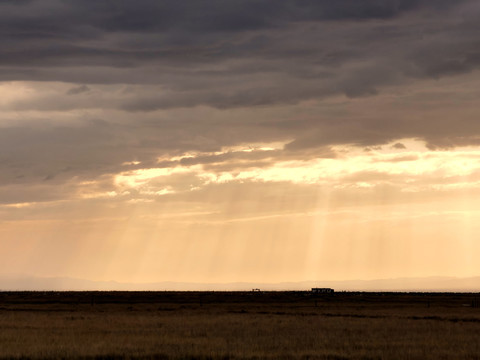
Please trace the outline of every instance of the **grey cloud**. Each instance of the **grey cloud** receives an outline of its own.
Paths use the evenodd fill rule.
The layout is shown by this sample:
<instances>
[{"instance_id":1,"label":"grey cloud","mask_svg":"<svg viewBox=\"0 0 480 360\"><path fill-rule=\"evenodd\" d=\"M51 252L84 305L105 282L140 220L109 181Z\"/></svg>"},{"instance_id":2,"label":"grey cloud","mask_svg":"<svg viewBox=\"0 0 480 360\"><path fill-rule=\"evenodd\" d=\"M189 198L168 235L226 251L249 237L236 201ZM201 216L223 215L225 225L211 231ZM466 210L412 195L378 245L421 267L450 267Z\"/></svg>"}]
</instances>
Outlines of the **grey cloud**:
<instances>
[{"instance_id":1,"label":"grey cloud","mask_svg":"<svg viewBox=\"0 0 480 360\"><path fill-rule=\"evenodd\" d=\"M0 61L3 66L26 66L25 71L54 66L82 66L139 67L152 62L157 65L197 67L201 65L227 59L250 58L270 58L300 60L309 55L327 61L337 60L339 54L348 54L352 47L362 49L346 58L356 60L367 44L366 39L349 39L353 33L346 40L357 40L358 44L347 44L349 49L324 49L327 41L332 44L331 38L322 39L322 33L337 37L333 44L343 41L342 29L352 33L352 21L370 19L394 19L399 15L428 10L437 21L437 25L443 25L447 15L439 10L443 6L460 6L464 1L402 0L368 0L359 2L354 0L320 1L305 0L259 1L235 0L226 2L209 0L183 1L124 1L120 2L102 1L81 1L38 0L27 2L22 6L8 7L0 16L4 30L2 40L4 50ZM381 37L398 39L395 33L384 33ZM62 74L54 72L51 80L62 80ZM287 64L280 64L280 72L285 72ZM312 24L325 24L321 27L311 28ZM345 24L340 28L336 26L336 22ZM95 75L91 74L89 81L94 81ZM370 28L379 27L373 23ZM122 82L121 76L117 81Z\"/></svg>"},{"instance_id":2,"label":"grey cloud","mask_svg":"<svg viewBox=\"0 0 480 360\"><path fill-rule=\"evenodd\" d=\"M69 95L75 95L91 91L89 87L85 85L80 85L82 86L74 87L68 90L66 94Z\"/></svg>"},{"instance_id":3,"label":"grey cloud","mask_svg":"<svg viewBox=\"0 0 480 360\"><path fill-rule=\"evenodd\" d=\"M127 130L98 123L94 123L88 126L74 128L70 127L49 126L41 128L32 127L28 128L20 127L7 128L0 131L0 162L2 166L2 171L0 177L0 184L22 183L26 184L50 179L49 182L56 181L62 182L75 176L79 179L84 178L88 179L92 173L98 175L97 170L101 168L101 173L106 173L119 169L127 154L131 155L131 149L122 149L121 145L128 145L124 135Z\"/></svg>"},{"instance_id":4,"label":"grey cloud","mask_svg":"<svg viewBox=\"0 0 480 360\"><path fill-rule=\"evenodd\" d=\"M180 154L187 151L199 151L204 152L219 151L223 145L222 140L228 139L233 143L241 142L249 138L255 140L255 138L249 135L251 125L235 121L226 124L216 120L198 122L195 118L182 120L175 117L151 122L143 118L135 123L118 124L99 120L79 122L75 125L31 124L27 127L23 126L9 127L0 129L0 184L26 184L46 180L59 184L75 176L78 181L93 179L103 174L112 174L127 170L122 164L127 161L138 160L143 168L158 167L157 158L163 154ZM279 137L278 132L274 133L266 129L256 133L256 141ZM211 134L211 128L216 128L215 134ZM213 161L206 158L202 161Z\"/></svg>"},{"instance_id":5,"label":"grey cloud","mask_svg":"<svg viewBox=\"0 0 480 360\"><path fill-rule=\"evenodd\" d=\"M224 2L143 2L141 7L131 2L58 2L51 0L42 7L37 1L25 6L25 14L31 8L44 9L28 23L22 23L22 14L15 13L5 19L9 35L2 43L4 48L0 61L0 78L7 80L56 80L84 84L106 83L155 84L167 90L168 94L151 93L111 102L91 99L98 104L52 102L61 109L100 106L114 107L129 111L142 111L206 105L222 109L297 103L303 100L320 99L333 95L344 94L351 98L380 94L384 87L401 84L412 79L425 78L438 78L472 71L478 67L478 25L461 12L466 1L361 1L288 1L262 2L246 1ZM247 20L229 21L230 12L239 17L258 15L269 24L253 25ZM234 26L226 30L216 17ZM431 16L430 22L423 21L426 14ZM13 42L16 33L23 36Z\"/></svg>"},{"instance_id":6,"label":"grey cloud","mask_svg":"<svg viewBox=\"0 0 480 360\"><path fill-rule=\"evenodd\" d=\"M31 23L25 30L49 30L56 29L60 26L68 33L77 33L79 27L85 26L108 31L138 31L145 32L180 28L196 31L243 31L268 27L275 27L285 23L314 20L364 19L375 18L389 18L410 10L424 6L432 8L438 7L440 3L451 5L452 1L414 0L365 0L361 2L353 0L338 0L334 2L327 0L232 0L227 2L216 0L199 0L179 1L171 0L157 1L151 0L114 2L107 0L62 1L56 0L38 0L34 1L2 1L0 5L10 6L14 4L16 9L11 10L16 17L7 22L12 30L16 24L27 25L26 20L33 17L36 21ZM23 12L18 11L19 6Z\"/></svg>"}]
</instances>

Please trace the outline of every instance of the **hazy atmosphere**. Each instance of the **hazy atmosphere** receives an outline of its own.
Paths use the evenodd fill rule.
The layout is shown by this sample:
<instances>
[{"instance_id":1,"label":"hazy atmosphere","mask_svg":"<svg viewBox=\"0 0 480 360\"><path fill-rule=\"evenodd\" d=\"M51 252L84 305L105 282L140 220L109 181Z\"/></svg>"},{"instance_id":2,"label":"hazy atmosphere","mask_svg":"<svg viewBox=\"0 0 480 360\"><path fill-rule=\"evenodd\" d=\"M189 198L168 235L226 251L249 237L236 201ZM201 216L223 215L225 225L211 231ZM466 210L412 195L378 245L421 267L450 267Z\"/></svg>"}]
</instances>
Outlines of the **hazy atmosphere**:
<instances>
[{"instance_id":1,"label":"hazy atmosphere","mask_svg":"<svg viewBox=\"0 0 480 360\"><path fill-rule=\"evenodd\" d=\"M0 278L24 276L67 278L130 283L178 282L189 283L263 283L418 278L434 276L468 278L480 275L480 104L480 2L476 0L161 0L0 0L0 274Z\"/></svg>"}]
</instances>

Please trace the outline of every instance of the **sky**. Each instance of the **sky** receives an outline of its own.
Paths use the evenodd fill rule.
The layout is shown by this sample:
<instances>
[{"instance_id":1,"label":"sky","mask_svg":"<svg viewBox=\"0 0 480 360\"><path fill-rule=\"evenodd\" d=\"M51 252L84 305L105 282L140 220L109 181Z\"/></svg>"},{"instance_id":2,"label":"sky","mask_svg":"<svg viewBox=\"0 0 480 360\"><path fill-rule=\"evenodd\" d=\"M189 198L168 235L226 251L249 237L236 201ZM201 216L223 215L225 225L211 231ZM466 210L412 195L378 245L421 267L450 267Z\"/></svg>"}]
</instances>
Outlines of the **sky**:
<instances>
[{"instance_id":1,"label":"sky","mask_svg":"<svg viewBox=\"0 0 480 360\"><path fill-rule=\"evenodd\" d=\"M25 274L41 277L71 277L99 281L266 282L369 279L438 276L472 277L480 275L480 117L480 2L476 0L120 0L0 0L0 267L0 275Z\"/></svg>"}]
</instances>

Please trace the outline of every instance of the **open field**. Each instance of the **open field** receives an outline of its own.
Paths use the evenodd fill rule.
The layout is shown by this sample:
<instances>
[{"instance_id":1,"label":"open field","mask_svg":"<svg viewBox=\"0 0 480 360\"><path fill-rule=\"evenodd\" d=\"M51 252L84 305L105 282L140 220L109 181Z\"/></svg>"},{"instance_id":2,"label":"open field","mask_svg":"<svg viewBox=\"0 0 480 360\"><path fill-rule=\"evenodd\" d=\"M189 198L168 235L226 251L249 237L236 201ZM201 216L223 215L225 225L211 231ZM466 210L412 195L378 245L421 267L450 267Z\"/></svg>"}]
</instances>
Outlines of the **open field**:
<instances>
[{"instance_id":1,"label":"open field","mask_svg":"<svg viewBox=\"0 0 480 360\"><path fill-rule=\"evenodd\" d=\"M119 359L123 358L176 359L379 359L480 359L480 321L479 294L338 293L331 295L313 295L307 292L269 292L261 293L239 292L0 292L0 358L88 358Z\"/></svg>"}]
</instances>

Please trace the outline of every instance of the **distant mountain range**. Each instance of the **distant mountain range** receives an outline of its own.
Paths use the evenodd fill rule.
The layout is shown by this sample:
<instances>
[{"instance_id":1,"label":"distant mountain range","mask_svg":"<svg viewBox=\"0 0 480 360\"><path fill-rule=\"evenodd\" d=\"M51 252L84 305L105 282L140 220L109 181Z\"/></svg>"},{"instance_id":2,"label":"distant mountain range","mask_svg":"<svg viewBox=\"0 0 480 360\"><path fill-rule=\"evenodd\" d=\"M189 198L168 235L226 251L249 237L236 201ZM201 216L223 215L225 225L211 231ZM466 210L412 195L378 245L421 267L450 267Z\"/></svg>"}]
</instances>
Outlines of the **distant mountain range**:
<instances>
[{"instance_id":1,"label":"distant mountain range","mask_svg":"<svg viewBox=\"0 0 480 360\"><path fill-rule=\"evenodd\" d=\"M314 287L328 287L340 291L420 291L428 292L432 291L461 292L480 292L480 277L459 278L451 277L398 278L392 279L364 280L332 281L313 281L266 283L243 282L225 283L198 283L176 282L136 283L125 283L113 281L94 281L76 278L58 277L38 277L26 275L0 275L0 291L30 290L35 291L49 290L60 291L75 290L79 291L96 290L141 290L162 291L166 290L177 291L236 291L256 289L268 291L295 290L309 290Z\"/></svg>"}]
</instances>

